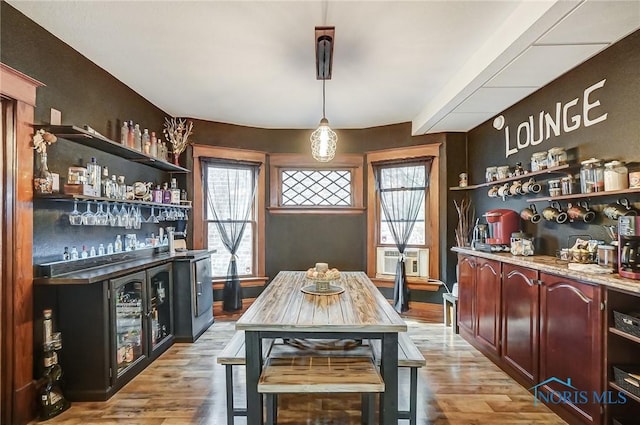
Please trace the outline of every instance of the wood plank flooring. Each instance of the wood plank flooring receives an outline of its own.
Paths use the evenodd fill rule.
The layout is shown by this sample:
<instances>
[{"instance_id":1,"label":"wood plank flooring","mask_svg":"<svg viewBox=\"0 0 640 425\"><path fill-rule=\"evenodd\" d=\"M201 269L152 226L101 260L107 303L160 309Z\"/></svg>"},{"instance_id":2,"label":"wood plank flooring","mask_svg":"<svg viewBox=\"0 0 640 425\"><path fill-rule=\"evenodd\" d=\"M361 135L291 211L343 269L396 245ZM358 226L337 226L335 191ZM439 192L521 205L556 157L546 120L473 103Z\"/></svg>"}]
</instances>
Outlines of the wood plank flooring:
<instances>
[{"instance_id":1,"label":"wood plank flooring","mask_svg":"<svg viewBox=\"0 0 640 425\"><path fill-rule=\"evenodd\" d=\"M191 424L226 425L225 384L225 367L216 363L216 356L234 333L234 322L218 320L195 344L177 343L107 402L74 402L70 409L46 423L51 424L74 424L181 425ZM418 385L418 424L426 425L566 424L544 405L534 405L532 395L442 323L428 323L407 319L410 335L426 358L427 365L420 369ZM360 396L343 394L329 396L305 395L281 396L278 423L282 425L360 425ZM235 367L236 403L244 403L244 371ZM408 370L401 370L400 375L400 404L408 403ZM237 417L235 423L245 425L246 418ZM398 421L403 424L409 421Z\"/></svg>"}]
</instances>

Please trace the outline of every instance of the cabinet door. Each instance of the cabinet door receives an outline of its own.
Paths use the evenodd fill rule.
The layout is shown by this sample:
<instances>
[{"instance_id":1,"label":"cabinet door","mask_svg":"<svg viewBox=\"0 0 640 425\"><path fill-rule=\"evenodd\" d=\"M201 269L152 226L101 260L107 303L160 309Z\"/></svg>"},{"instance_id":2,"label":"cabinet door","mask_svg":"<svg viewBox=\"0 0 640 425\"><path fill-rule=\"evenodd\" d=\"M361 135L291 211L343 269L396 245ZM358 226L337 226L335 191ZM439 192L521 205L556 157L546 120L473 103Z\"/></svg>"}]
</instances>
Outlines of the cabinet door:
<instances>
[{"instance_id":1,"label":"cabinet door","mask_svg":"<svg viewBox=\"0 0 640 425\"><path fill-rule=\"evenodd\" d=\"M195 262L195 277L193 283L195 285L194 289L195 297L195 315L198 317L206 313L210 314L213 303L213 290L211 282L211 260L207 258Z\"/></svg>"},{"instance_id":2,"label":"cabinet door","mask_svg":"<svg viewBox=\"0 0 640 425\"><path fill-rule=\"evenodd\" d=\"M538 350L539 328L539 296L538 271L509 264L503 264L502 299L502 337L501 352L504 363L524 380L529 387L538 382Z\"/></svg>"},{"instance_id":3,"label":"cabinet door","mask_svg":"<svg viewBox=\"0 0 640 425\"><path fill-rule=\"evenodd\" d=\"M475 287L475 258L461 255L458 258L458 324L461 332L472 336L474 329L474 309Z\"/></svg>"},{"instance_id":4,"label":"cabinet door","mask_svg":"<svg viewBox=\"0 0 640 425\"><path fill-rule=\"evenodd\" d=\"M553 381L545 383L543 390L566 391L586 391L588 400L579 399L575 402L568 400L561 405L586 423L600 423L600 406L592 402L594 391L601 393L602 364L601 333L602 318L600 287L582 283L559 276L541 273L542 284L540 314L540 382ZM569 383L573 388L558 381Z\"/></svg>"},{"instance_id":5,"label":"cabinet door","mask_svg":"<svg viewBox=\"0 0 640 425\"><path fill-rule=\"evenodd\" d=\"M118 378L146 358L146 343L144 322L145 314L145 292L146 278L145 271L136 273L119 278L110 280L111 287L112 309L114 321L114 334L113 355L115 366L114 380Z\"/></svg>"},{"instance_id":6,"label":"cabinet door","mask_svg":"<svg viewBox=\"0 0 640 425\"><path fill-rule=\"evenodd\" d=\"M149 319L148 321L151 351L167 342L171 337L173 333L173 317L172 298L173 288L172 269L171 264L167 264L152 268L147 270L147 280L149 285L148 296L148 306L147 308Z\"/></svg>"},{"instance_id":7,"label":"cabinet door","mask_svg":"<svg viewBox=\"0 0 640 425\"><path fill-rule=\"evenodd\" d=\"M500 321L500 315L501 283L500 270L501 262L479 258L476 261L476 291L475 300L476 308L475 312L476 318L476 340L491 352L499 355Z\"/></svg>"}]
</instances>

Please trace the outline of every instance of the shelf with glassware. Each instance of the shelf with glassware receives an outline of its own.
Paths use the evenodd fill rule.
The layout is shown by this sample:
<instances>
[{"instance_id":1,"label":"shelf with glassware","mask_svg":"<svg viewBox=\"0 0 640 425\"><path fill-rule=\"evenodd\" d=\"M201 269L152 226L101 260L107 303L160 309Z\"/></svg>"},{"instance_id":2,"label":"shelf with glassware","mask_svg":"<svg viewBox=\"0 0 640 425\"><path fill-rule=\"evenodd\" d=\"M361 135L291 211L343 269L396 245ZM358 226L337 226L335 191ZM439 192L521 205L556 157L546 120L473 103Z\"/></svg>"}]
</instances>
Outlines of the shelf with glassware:
<instances>
[{"instance_id":1,"label":"shelf with glassware","mask_svg":"<svg viewBox=\"0 0 640 425\"><path fill-rule=\"evenodd\" d=\"M181 200L181 204L162 203L137 200L125 200L103 197L98 197L86 195L72 194L53 193L51 194L37 194L36 198L58 201L73 202L71 201L84 202L93 202L97 203L101 202L110 203L121 205L136 205L146 207L172 208L185 209L191 209L191 201Z\"/></svg>"},{"instance_id":2,"label":"shelf with glassware","mask_svg":"<svg viewBox=\"0 0 640 425\"><path fill-rule=\"evenodd\" d=\"M100 151L109 153L131 161L138 162L158 169L164 171L175 173L189 173L190 170L169 162L160 158L154 157L109 139L94 131L90 131L73 125L40 125L33 128L38 129L44 129L58 137L90 147Z\"/></svg>"},{"instance_id":3,"label":"shelf with glassware","mask_svg":"<svg viewBox=\"0 0 640 425\"><path fill-rule=\"evenodd\" d=\"M484 187L497 186L514 181L527 179L538 176L546 176L565 175L576 169L577 165L573 164L564 164L557 166L535 171L529 171L519 175L516 175L500 179L462 187L458 186L449 188L449 190L455 191L466 190L471 190Z\"/></svg>"}]
</instances>

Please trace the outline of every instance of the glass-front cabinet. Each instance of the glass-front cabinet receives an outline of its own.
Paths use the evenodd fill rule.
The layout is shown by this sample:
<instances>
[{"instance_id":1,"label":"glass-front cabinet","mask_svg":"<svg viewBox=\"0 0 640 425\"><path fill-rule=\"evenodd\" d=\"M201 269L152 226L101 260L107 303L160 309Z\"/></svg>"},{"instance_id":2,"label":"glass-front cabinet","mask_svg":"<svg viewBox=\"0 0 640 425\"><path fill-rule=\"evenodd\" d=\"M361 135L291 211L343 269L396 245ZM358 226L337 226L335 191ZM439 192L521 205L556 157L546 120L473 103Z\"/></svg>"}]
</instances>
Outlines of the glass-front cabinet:
<instances>
[{"instance_id":1,"label":"glass-front cabinet","mask_svg":"<svg viewBox=\"0 0 640 425\"><path fill-rule=\"evenodd\" d=\"M146 273L142 271L119 278L111 280L111 291L113 303L114 331L115 342L113 346L115 353L113 357L116 371L114 378L118 378L134 365L144 358L146 353L145 297Z\"/></svg>"},{"instance_id":2,"label":"glass-front cabinet","mask_svg":"<svg viewBox=\"0 0 640 425\"><path fill-rule=\"evenodd\" d=\"M149 338L150 356L155 357L159 354L158 349L172 343L173 339L173 316L172 297L173 291L172 268L172 264L165 264L147 270L148 293L147 302Z\"/></svg>"}]
</instances>

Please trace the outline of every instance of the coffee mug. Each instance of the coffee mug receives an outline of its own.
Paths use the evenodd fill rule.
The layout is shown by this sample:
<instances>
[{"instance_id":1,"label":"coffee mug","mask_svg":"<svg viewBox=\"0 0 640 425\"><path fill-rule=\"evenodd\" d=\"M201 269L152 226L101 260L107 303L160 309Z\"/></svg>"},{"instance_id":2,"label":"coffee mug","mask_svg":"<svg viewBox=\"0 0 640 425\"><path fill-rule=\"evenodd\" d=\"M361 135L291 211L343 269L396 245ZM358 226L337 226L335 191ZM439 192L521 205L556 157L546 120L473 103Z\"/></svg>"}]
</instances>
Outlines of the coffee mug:
<instances>
[{"instance_id":1,"label":"coffee mug","mask_svg":"<svg viewBox=\"0 0 640 425\"><path fill-rule=\"evenodd\" d=\"M490 198L494 198L498 196L498 191L499 187L497 186L492 186L488 191L488 195Z\"/></svg>"},{"instance_id":2,"label":"coffee mug","mask_svg":"<svg viewBox=\"0 0 640 425\"><path fill-rule=\"evenodd\" d=\"M577 203L574 205L569 205L569 208L567 210L567 215L571 221L582 221L586 223L589 223L595 219L596 215L594 211L590 210L587 202L586 201L582 203Z\"/></svg>"},{"instance_id":3,"label":"coffee mug","mask_svg":"<svg viewBox=\"0 0 640 425\"><path fill-rule=\"evenodd\" d=\"M521 189L523 193L539 193L541 190L541 185L538 183L532 178L529 179L529 180L522 184L522 185Z\"/></svg>"},{"instance_id":4,"label":"coffee mug","mask_svg":"<svg viewBox=\"0 0 640 425\"><path fill-rule=\"evenodd\" d=\"M548 221L554 221L560 224L567 222L568 217L566 212L562 211L560 205L557 201L553 201L550 206L545 208L542 212L542 216Z\"/></svg>"},{"instance_id":5,"label":"coffee mug","mask_svg":"<svg viewBox=\"0 0 640 425\"><path fill-rule=\"evenodd\" d=\"M541 221L542 216L537 212L534 204L531 204L530 206L522 210L520 214L521 218L526 221L530 221L535 224Z\"/></svg>"},{"instance_id":6,"label":"coffee mug","mask_svg":"<svg viewBox=\"0 0 640 425\"><path fill-rule=\"evenodd\" d=\"M504 201L505 197L510 195L509 188L509 183L505 183L505 184L499 187L497 192L498 196L503 198Z\"/></svg>"},{"instance_id":7,"label":"coffee mug","mask_svg":"<svg viewBox=\"0 0 640 425\"><path fill-rule=\"evenodd\" d=\"M627 198L621 198L615 203L609 204L603 209L603 213L609 218L613 220L617 220L620 216L635 216L638 214L637 210L633 209L630 204Z\"/></svg>"},{"instance_id":8,"label":"coffee mug","mask_svg":"<svg viewBox=\"0 0 640 425\"><path fill-rule=\"evenodd\" d=\"M514 181L510 187L509 190L511 196L521 195L523 194L522 189L522 182L520 181Z\"/></svg>"}]
</instances>

